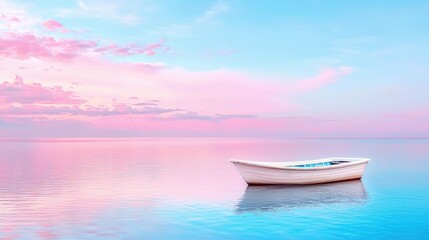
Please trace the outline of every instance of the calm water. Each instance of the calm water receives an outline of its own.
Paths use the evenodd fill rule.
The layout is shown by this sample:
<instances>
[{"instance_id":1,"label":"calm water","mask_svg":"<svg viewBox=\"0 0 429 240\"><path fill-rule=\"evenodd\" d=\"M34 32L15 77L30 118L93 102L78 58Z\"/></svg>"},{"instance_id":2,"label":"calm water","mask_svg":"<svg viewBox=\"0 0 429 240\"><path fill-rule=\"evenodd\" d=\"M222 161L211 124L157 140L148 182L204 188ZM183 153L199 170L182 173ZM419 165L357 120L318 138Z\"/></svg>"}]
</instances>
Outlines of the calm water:
<instances>
[{"instance_id":1,"label":"calm water","mask_svg":"<svg viewBox=\"0 0 429 240\"><path fill-rule=\"evenodd\" d=\"M48 141L0 141L0 239L301 239L305 238L330 239L429 239L429 140L325 140L177 139L103 140L54 140ZM331 184L302 187L248 187L227 159L234 158L267 161L285 161L321 158L331 156L372 157L362 180Z\"/></svg>"}]
</instances>

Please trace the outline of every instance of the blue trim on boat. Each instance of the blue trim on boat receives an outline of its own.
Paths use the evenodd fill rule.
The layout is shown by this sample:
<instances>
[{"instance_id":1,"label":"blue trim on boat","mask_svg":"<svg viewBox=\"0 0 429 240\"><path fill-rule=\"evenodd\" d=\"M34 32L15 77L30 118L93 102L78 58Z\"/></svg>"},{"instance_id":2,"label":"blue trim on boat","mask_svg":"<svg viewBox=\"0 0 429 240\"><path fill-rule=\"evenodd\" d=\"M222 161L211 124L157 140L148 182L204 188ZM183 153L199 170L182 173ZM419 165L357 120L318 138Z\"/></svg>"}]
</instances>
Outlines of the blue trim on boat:
<instances>
[{"instance_id":1,"label":"blue trim on boat","mask_svg":"<svg viewBox=\"0 0 429 240\"><path fill-rule=\"evenodd\" d=\"M348 162L349 161L332 161L328 162L325 162L310 164L296 165L290 167L305 168L310 168L319 167L335 165Z\"/></svg>"}]
</instances>

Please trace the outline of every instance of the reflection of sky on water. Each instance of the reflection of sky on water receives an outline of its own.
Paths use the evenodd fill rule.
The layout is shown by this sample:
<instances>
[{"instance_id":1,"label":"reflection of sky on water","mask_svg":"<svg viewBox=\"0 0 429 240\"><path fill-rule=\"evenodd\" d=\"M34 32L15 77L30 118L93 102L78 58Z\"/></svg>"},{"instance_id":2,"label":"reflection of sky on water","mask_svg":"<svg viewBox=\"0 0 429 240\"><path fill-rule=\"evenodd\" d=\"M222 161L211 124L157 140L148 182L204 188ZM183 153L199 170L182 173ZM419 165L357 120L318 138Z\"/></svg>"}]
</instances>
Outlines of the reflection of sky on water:
<instances>
[{"instance_id":1,"label":"reflection of sky on water","mask_svg":"<svg viewBox=\"0 0 429 240\"><path fill-rule=\"evenodd\" d=\"M368 197L363 183L359 180L352 180L354 181L349 181L334 183L314 185L298 186L248 186L246 189L237 206L237 212L268 211L277 211L303 207L318 207L328 206L334 204L364 204Z\"/></svg>"},{"instance_id":2,"label":"reflection of sky on water","mask_svg":"<svg viewBox=\"0 0 429 240\"><path fill-rule=\"evenodd\" d=\"M426 202L429 191L429 140L318 140L184 139L129 139L118 141L90 141L0 142L0 238L31 239L37 238L52 239L116 239L120 237L128 239L157 238L238 239L261 238L272 239L320 237L325 238L336 237L358 239L384 236L393 238L410 237L420 238L429 234L428 225L429 207ZM247 187L234 167L227 159L234 158L267 161L283 161L312 159L331 156L372 157L362 180L305 187L261 186ZM392 227L402 230L391 232Z\"/></svg>"}]
</instances>

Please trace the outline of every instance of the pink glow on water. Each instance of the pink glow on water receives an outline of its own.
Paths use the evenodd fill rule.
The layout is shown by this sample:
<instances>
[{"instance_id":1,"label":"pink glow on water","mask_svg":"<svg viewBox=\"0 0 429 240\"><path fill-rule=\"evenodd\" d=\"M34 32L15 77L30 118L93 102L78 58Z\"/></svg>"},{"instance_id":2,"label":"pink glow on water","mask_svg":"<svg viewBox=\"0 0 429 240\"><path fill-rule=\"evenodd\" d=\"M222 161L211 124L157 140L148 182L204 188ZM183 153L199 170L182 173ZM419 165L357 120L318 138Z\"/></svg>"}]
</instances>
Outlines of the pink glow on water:
<instances>
[{"instance_id":1,"label":"pink glow on water","mask_svg":"<svg viewBox=\"0 0 429 240\"><path fill-rule=\"evenodd\" d=\"M20 184L22 188L16 192L2 192L2 198L10 198L30 192L44 193L42 199L22 199L23 202L31 200L31 208L23 209L5 205L1 211L3 217L15 214L26 216L29 222L15 223L13 224L29 224L35 218L41 218L48 223L53 223L52 216L73 220L76 217L89 217L98 210L119 202L129 202L133 204L153 204L143 200L148 197L155 198L165 198L181 202L216 202L235 201L242 193L245 184L236 173L234 168L227 160L231 158L242 157L246 159L279 161L304 155L301 144L297 143L286 144L280 141L264 140L259 141L238 139L165 139L139 140L125 139L121 141L106 139L107 141L95 141L79 139L60 141L52 138L52 141L32 142L15 142L9 150L3 148L2 152L0 173L3 188L11 188ZM67 214L73 210L73 206L88 209L77 214ZM19 168L16 159L26 159L27 168ZM320 152L328 152L321 147ZM218 177L222 172L222 179ZM7 224L3 221L0 225ZM49 213L46 217L43 213ZM8 196L3 194L13 194Z\"/></svg>"},{"instance_id":2,"label":"pink glow on water","mask_svg":"<svg viewBox=\"0 0 429 240\"><path fill-rule=\"evenodd\" d=\"M0 224L2 237L9 236L20 237L15 234L32 232L39 237L63 237L75 226L81 226L78 234L96 235L105 234L120 235L126 226L113 222L115 227L108 227L97 220L114 209L125 212L128 220L143 219L145 224L154 223L154 228L158 229L157 223L165 221L164 211L172 211L179 206L215 206L222 209L234 209L244 196L246 185L232 164L227 161L234 158L262 161L292 161L337 156L373 157L364 176L364 181L373 182L391 170L386 169L386 160L390 169L396 167L404 170L403 163L395 159L406 157L416 159L412 164L405 167L408 171L417 171L427 163L421 160L428 154L427 143L417 141L407 145L402 141L384 141L290 140L272 139L174 138L129 139L51 139L4 141L0 142Z\"/></svg>"}]
</instances>

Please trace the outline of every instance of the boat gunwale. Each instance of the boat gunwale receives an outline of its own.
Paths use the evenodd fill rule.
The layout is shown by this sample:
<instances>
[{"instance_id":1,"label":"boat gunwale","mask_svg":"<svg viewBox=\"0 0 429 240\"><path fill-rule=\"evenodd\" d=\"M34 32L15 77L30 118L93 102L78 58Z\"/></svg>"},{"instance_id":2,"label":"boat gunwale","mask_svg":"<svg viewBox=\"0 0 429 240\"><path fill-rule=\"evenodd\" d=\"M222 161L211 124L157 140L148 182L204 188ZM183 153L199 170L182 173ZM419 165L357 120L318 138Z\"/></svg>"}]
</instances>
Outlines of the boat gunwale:
<instances>
[{"instance_id":1,"label":"boat gunwale","mask_svg":"<svg viewBox=\"0 0 429 240\"><path fill-rule=\"evenodd\" d=\"M315 171L328 169L341 168L349 166L357 165L366 163L372 159L366 158L357 158L335 157L330 157L332 158L327 158L311 160L302 161L288 162L263 162L249 161L236 159L232 159L229 161L235 164L240 164L264 168L275 169L285 170L306 171ZM293 167L299 165L335 161L337 158L338 161L347 160L349 161L344 163L339 164L326 166L311 167L305 168L307 167Z\"/></svg>"}]
</instances>

